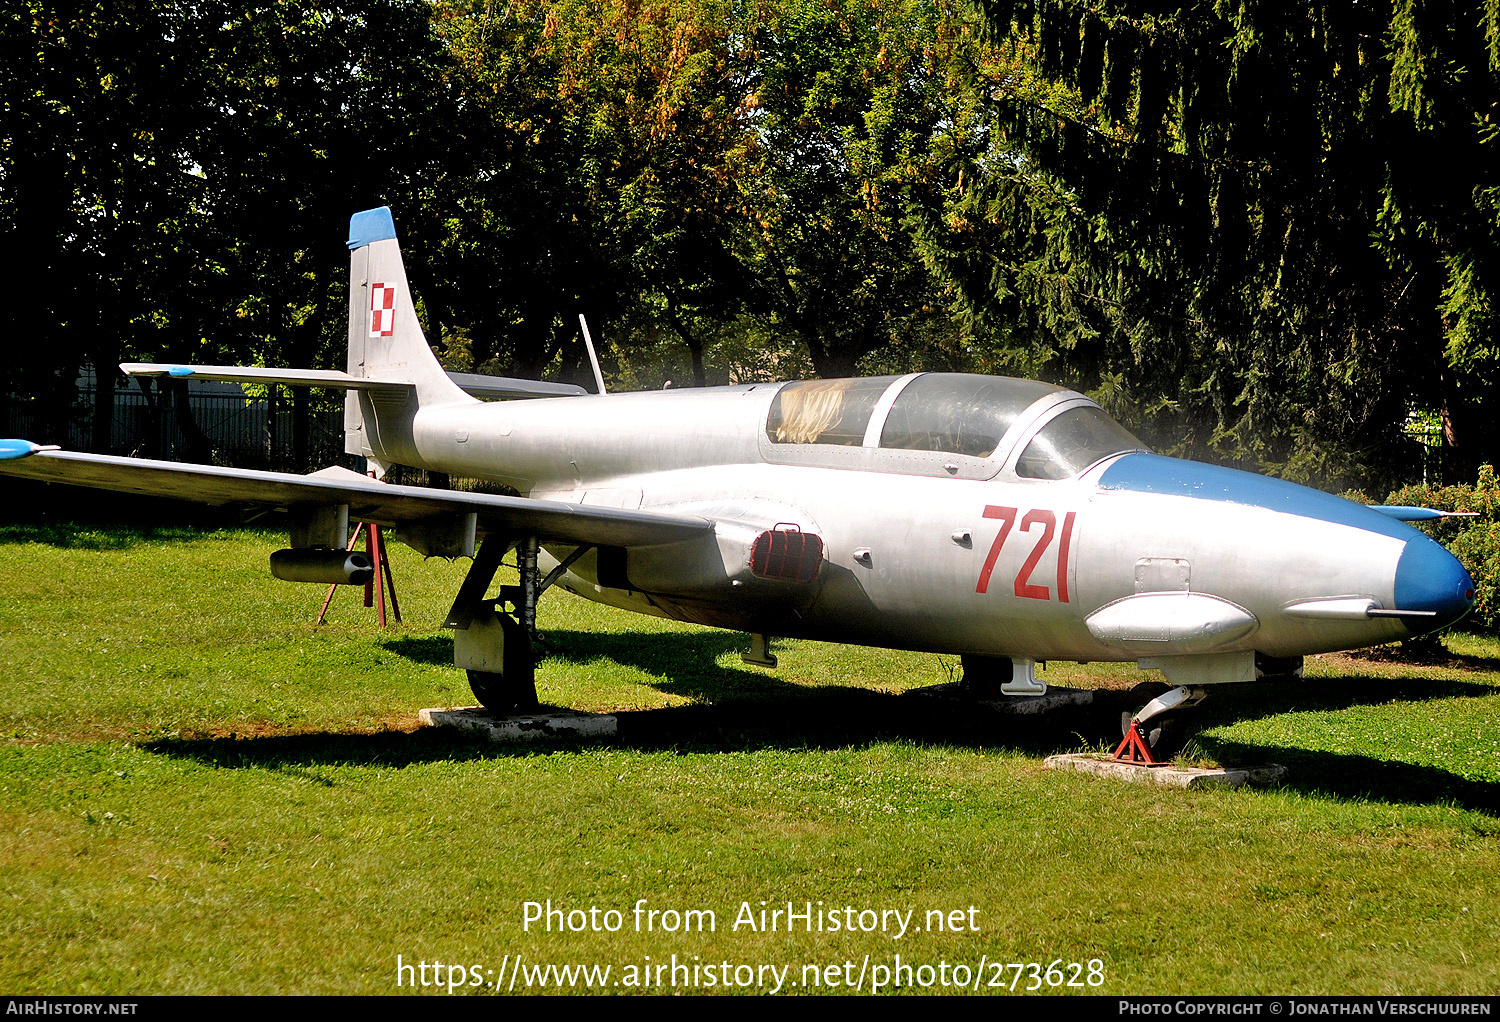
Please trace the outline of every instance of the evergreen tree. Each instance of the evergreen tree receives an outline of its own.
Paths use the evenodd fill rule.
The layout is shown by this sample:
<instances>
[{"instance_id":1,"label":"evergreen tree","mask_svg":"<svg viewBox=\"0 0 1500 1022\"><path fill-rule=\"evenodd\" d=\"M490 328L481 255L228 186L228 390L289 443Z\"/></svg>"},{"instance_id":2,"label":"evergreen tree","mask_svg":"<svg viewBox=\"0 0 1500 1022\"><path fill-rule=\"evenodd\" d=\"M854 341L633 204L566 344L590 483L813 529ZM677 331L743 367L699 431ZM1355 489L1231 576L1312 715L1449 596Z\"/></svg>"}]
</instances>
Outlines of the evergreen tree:
<instances>
[{"instance_id":1,"label":"evergreen tree","mask_svg":"<svg viewBox=\"0 0 1500 1022\"><path fill-rule=\"evenodd\" d=\"M1124 412L1155 420L1157 437L1176 449L1253 460L1299 478L1334 479L1351 468L1386 468L1408 409L1441 403L1451 411L1452 441L1483 454L1494 431L1456 425L1486 412L1481 368L1488 358L1496 246L1494 122L1499 47L1494 0L1465 5L1316 4L1309 7L1199 2L1169 9L1136 0L1002 2L980 3L991 32L1061 94L996 86L997 127L1016 148L1006 171L977 179L959 207L978 227L971 237L932 237L932 254L977 311L995 297L1007 299L1076 377Z\"/></svg>"}]
</instances>

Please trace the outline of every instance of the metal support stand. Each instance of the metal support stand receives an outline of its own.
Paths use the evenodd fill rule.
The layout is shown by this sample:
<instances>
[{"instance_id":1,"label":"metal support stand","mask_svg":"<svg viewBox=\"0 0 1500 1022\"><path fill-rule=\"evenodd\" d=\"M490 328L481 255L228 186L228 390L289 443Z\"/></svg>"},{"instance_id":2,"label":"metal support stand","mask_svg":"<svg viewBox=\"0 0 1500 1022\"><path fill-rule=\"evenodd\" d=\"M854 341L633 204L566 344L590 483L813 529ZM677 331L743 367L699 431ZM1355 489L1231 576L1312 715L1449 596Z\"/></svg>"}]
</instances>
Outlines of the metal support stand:
<instances>
[{"instance_id":1,"label":"metal support stand","mask_svg":"<svg viewBox=\"0 0 1500 1022\"><path fill-rule=\"evenodd\" d=\"M365 536L367 553L374 567L374 574L371 581L364 585L364 607L377 606L376 599L378 595L378 619L380 627L385 627L387 623L385 595L388 590L393 615L398 623L402 620L391 567L379 526L375 524L360 522L346 547L347 552L354 550L363 532ZM330 585L316 620L316 624L322 625L338 586Z\"/></svg>"},{"instance_id":2,"label":"metal support stand","mask_svg":"<svg viewBox=\"0 0 1500 1022\"><path fill-rule=\"evenodd\" d=\"M1140 723L1132 723L1126 735L1114 752L1113 758L1119 762L1155 767L1166 765L1155 759L1142 733Z\"/></svg>"},{"instance_id":3,"label":"metal support stand","mask_svg":"<svg viewBox=\"0 0 1500 1022\"><path fill-rule=\"evenodd\" d=\"M741 656L742 661L746 663L774 669L778 664L777 658L771 651L770 638L763 633L752 633L750 649Z\"/></svg>"},{"instance_id":4,"label":"metal support stand","mask_svg":"<svg viewBox=\"0 0 1500 1022\"><path fill-rule=\"evenodd\" d=\"M1132 714L1124 730L1124 738L1114 751L1114 759L1119 762L1150 766L1165 766L1181 745L1180 721L1176 729L1167 726L1172 718L1161 716L1175 710L1195 706L1205 698L1207 693L1203 687L1182 685L1171 689L1154 698ZM1156 720L1161 730L1149 730L1146 722ZM1177 730L1175 738L1169 733Z\"/></svg>"}]
</instances>

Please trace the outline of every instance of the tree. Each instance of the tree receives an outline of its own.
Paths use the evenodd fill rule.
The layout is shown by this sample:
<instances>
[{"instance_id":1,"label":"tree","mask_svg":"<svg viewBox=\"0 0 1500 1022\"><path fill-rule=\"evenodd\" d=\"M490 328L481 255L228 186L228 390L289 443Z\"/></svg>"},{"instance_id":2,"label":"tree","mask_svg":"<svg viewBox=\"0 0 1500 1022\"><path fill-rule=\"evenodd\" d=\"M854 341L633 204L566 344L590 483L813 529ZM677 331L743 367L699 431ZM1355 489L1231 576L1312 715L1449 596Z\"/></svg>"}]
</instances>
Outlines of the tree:
<instances>
[{"instance_id":1,"label":"tree","mask_svg":"<svg viewBox=\"0 0 1500 1022\"><path fill-rule=\"evenodd\" d=\"M353 211L383 204L400 208L404 230L418 253L436 232L431 218L422 216L447 174L463 172L462 160L449 161L445 142L454 133L458 114L446 87L451 68L445 47L433 32L425 3L349 1L218 10L198 22L209 75L213 130L198 134L191 153L203 168L213 227L222 245L227 306L207 344L227 360L286 366L343 365L349 257L337 243ZM299 467L307 465L309 391L293 387L293 451ZM413 260L414 285L430 299L425 308L441 338L440 306L424 260Z\"/></svg>"},{"instance_id":2,"label":"tree","mask_svg":"<svg viewBox=\"0 0 1500 1022\"><path fill-rule=\"evenodd\" d=\"M14 256L10 279L13 298L4 311L19 349L16 389L42 398L52 438L65 436L73 380L82 364L93 364L100 389L93 429L96 447L108 443L115 365L125 354L153 347L152 339L191 318L192 284L202 282L180 240L201 226L203 181L189 158L192 137L201 127L204 85L199 50L182 8L131 2L81 8L28 0L3 14L4 120L0 132L0 218ZM186 301L162 300L173 293Z\"/></svg>"},{"instance_id":3,"label":"tree","mask_svg":"<svg viewBox=\"0 0 1500 1022\"><path fill-rule=\"evenodd\" d=\"M630 348L630 334L652 337L665 328L689 348L695 379L703 383L704 325L734 315L733 267L724 238L724 200L731 195L722 154L744 134L733 57L728 44L732 6L719 0L686 0L648 5L619 0L602 4L565 0L558 3L512 3L499 13L490 5L448 3L439 8L443 29L464 70L461 88L478 174L449 197L451 242L444 274L454 302L462 305L474 363L531 374L558 364L566 375L587 376L578 342L577 314L587 312L595 330Z\"/></svg>"},{"instance_id":4,"label":"tree","mask_svg":"<svg viewBox=\"0 0 1500 1022\"><path fill-rule=\"evenodd\" d=\"M1062 101L995 82L997 127L1016 147L1006 171L976 179L956 209L981 227L973 237L935 238L936 258L975 309L994 296L1019 296L1034 329L1052 343L1069 372L1123 407L1167 419L1160 434L1180 450L1253 460L1299 478L1336 477L1351 468L1381 469L1410 403L1436 400L1442 363L1444 263L1408 240L1438 241L1437 221L1402 196L1400 166L1415 151L1411 107L1427 109L1401 81L1434 81L1438 65L1469 86L1473 99L1493 94L1495 34L1490 13L1489 49L1433 46L1458 39L1429 30L1419 46L1389 5L1229 6L1201 2L1168 11L1132 0L1071 4L1049 0L1015 3L981 3L990 28ZM1432 58L1425 75L1392 76L1403 45ZM1493 140L1454 116L1445 125L1475 135L1470 153ZM1435 20L1456 27L1476 13L1453 8ZM1472 310L1486 307L1477 287L1461 304ZM1493 182L1492 161L1476 178ZM1466 60L1462 74L1444 61ZM1483 241L1466 251L1493 252Z\"/></svg>"},{"instance_id":5,"label":"tree","mask_svg":"<svg viewBox=\"0 0 1500 1022\"><path fill-rule=\"evenodd\" d=\"M466 94L488 122L484 172L470 208L490 220L504 264L487 289L495 312L472 328L476 359L502 350L479 335L507 336L512 359L537 347L550 358L561 350L557 337L524 339L544 324L572 332L574 317L560 310L594 306L625 349L676 335L687 349L695 383L728 374L727 361L709 371L705 353L716 343L742 353L763 339L795 341L816 373L850 375L866 356L905 357L913 325L951 324L943 297L915 248L912 231L920 210L940 211L954 152L974 148L974 92L958 70L973 39L956 32L927 4L911 0L731 3L726 0L673 0L664 3L563 1L549 4L512 3L499 15L489 5L447 5L450 37L470 76Z\"/></svg>"},{"instance_id":6,"label":"tree","mask_svg":"<svg viewBox=\"0 0 1500 1022\"><path fill-rule=\"evenodd\" d=\"M1377 236L1391 263L1405 273L1430 279L1440 266L1442 289L1435 309L1441 318L1445 360L1438 393L1446 443L1457 449L1446 468L1450 480L1468 481L1481 463L1495 460L1500 422L1500 350L1494 339L1500 331L1500 1L1419 4L1405 0L1392 7L1387 34L1390 68L1388 91L1396 144L1386 153L1387 177Z\"/></svg>"},{"instance_id":7,"label":"tree","mask_svg":"<svg viewBox=\"0 0 1500 1022\"><path fill-rule=\"evenodd\" d=\"M27 338L17 390L59 410L81 363L92 363L101 388L95 411L95 447L107 443L116 363L127 359L310 365L341 361L330 346L341 331L346 258L335 243L351 211L390 200L413 208L430 178L442 172L441 145L452 121L443 86L445 51L431 33L426 4L382 0L240 7L218 3L107 3L79 8L29 0L1 16L6 101L0 137L0 217L20 258L12 284L25 300L7 303L13 336ZM300 460L306 460L304 392L294 433ZM59 414L51 427L56 438L66 426Z\"/></svg>"},{"instance_id":8,"label":"tree","mask_svg":"<svg viewBox=\"0 0 1500 1022\"><path fill-rule=\"evenodd\" d=\"M746 40L757 52L751 100L757 115L747 157L754 172L740 175L744 216L736 249L749 274L751 309L804 341L816 371L823 376L851 375L863 357L903 347L919 324L947 305L913 243L913 225L940 210L956 163L976 150L968 76L958 74L968 40L928 2L784 2Z\"/></svg>"}]
</instances>

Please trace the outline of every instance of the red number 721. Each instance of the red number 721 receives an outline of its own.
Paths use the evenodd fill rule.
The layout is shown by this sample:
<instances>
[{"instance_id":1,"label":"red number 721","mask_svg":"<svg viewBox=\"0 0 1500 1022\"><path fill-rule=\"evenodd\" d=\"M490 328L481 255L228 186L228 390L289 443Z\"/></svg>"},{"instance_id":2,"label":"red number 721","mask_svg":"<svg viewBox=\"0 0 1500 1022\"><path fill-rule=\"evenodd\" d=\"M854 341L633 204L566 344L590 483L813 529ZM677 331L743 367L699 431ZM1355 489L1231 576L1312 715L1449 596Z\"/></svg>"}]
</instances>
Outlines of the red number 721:
<instances>
[{"instance_id":1,"label":"red number 721","mask_svg":"<svg viewBox=\"0 0 1500 1022\"><path fill-rule=\"evenodd\" d=\"M1057 524L1055 512L1044 509L1031 509L1021 520L1021 532L1030 532L1035 525L1042 525L1042 533L1020 568L1013 585L1015 595L1023 598L1051 600L1051 592L1048 586L1031 583L1031 576L1053 539ZM1019 508L992 506L984 507L984 518L997 519L1002 523L983 565L976 588L976 593L986 593L1000 552L1015 524ZM1069 511L1064 516L1056 576L1059 602L1069 602L1067 583L1069 551L1076 512Z\"/></svg>"}]
</instances>

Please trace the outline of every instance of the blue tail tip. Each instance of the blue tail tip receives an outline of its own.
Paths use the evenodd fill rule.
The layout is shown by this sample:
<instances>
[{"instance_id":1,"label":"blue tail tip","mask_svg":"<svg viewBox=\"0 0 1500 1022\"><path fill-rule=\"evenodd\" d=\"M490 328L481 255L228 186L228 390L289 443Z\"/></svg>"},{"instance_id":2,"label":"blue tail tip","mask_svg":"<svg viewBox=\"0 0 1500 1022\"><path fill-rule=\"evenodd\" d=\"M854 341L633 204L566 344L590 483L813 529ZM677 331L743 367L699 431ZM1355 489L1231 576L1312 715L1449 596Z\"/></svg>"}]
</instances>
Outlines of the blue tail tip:
<instances>
[{"instance_id":1,"label":"blue tail tip","mask_svg":"<svg viewBox=\"0 0 1500 1022\"><path fill-rule=\"evenodd\" d=\"M391 240L396 238L396 234L393 217L389 207L382 206L377 208L356 213L351 217L349 235L347 246L351 251L382 240Z\"/></svg>"}]
</instances>

